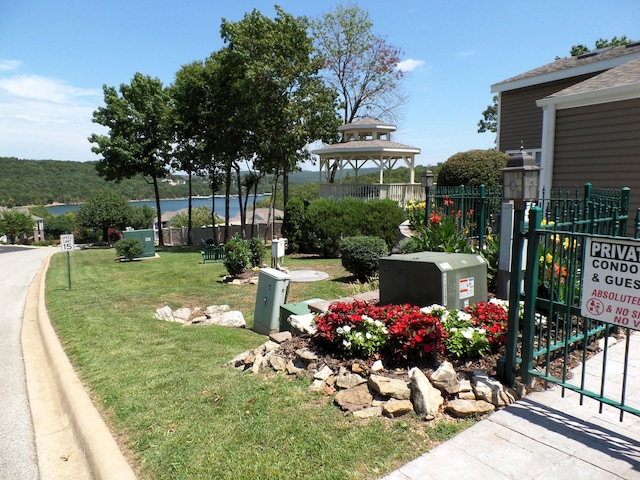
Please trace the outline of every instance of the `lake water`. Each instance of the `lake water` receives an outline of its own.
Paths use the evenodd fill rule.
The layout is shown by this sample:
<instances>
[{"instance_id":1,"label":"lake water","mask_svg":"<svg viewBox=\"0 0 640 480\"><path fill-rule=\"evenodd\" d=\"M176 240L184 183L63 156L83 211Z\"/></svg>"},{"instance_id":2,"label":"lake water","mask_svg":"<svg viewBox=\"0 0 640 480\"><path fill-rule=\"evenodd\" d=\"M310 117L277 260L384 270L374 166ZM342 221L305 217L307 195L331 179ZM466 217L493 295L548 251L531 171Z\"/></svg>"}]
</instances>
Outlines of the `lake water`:
<instances>
[{"instance_id":1,"label":"lake water","mask_svg":"<svg viewBox=\"0 0 640 480\"><path fill-rule=\"evenodd\" d=\"M188 199L166 199L161 201L162 214L164 214L188 208ZM48 210L55 215L77 210L79 205L75 204L68 204L64 205L54 205L48 206ZM215 196L215 212L219 217L224 218L225 208L225 198ZM211 208L212 202L212 198L192 198L192 207L206 206ZM230 210L229 214L232 219L239 211L238 197L232 197L229 204ZM146 204L150 207L155 208L155 200L147 201L135 201L129 202L131 206L140 207ZM248 196L249 208L251 208L253 201L253 196ZM257 195L255 200L259 201L267 196L264 195Z\"/></svg>"}]
</instances>

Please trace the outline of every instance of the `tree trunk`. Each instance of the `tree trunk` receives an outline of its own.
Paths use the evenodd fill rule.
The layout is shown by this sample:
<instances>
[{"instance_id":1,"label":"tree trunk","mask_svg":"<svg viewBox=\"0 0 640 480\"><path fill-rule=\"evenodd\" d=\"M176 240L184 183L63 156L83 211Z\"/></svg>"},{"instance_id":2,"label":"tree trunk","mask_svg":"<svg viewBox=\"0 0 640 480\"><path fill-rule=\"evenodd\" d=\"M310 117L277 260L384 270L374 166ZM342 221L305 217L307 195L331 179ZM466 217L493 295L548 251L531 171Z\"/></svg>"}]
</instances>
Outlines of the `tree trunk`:
<instances>
[{"instance_id":1,"label":"tree trunk","mask_svg":"<svg viewBox=\"0 0 640 480\"><path fill-rule=\"evenodd\" d=\"M189 168L188 175L188 218L187 245L192 245L191 230L192 232L192 172Z\"/></svg>"},{"instance_id":2,"label":"tree trunk","mask_svg":"<svg viewBox=\"0 0 640 480\"><path fill-rule=\"evenodd\" d=\"M153 178L153 182L156 204L157 215L158 223L158 246L164 246L162 226L161 207L159 188L158 183L158 179L154 174Z\"/></svg>"}]
</instances>

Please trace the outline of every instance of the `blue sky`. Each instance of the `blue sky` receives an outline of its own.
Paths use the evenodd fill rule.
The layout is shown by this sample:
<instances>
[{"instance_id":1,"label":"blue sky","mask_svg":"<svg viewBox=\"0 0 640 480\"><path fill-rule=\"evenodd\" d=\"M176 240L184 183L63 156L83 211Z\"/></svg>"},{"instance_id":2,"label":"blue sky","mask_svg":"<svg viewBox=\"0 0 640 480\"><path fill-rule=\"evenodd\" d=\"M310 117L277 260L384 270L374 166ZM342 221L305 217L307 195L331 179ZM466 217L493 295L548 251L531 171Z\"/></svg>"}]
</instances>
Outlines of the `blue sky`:
<instances>
[{"instance_id":1,"label":"blue sky","mask_svg":"<svg viewBox=\"0 0 640 480\"><path fill-rule=\"evenodd\" d=\"M91 113L103 103L102 86L129 83L135 72L157 77L168 85L182 65L204 58L222 47L219 32L221 18L236 22L254 8L273 17L275 2L291 15L315 17L332 10L342 2L298 0L186 0L178 1L154 0L0 0L0 156L12 156L25 159L98 160L86 138L92 133L104 133L101 127L91 122ZM393 140L422 149L415 162L421 165L435 165L457 152L493 146L494 134L477 134L477 123L491 99L490 85L567 55L572 45L584 44L592 48L596 39L625 35L633 40L640 40L640 0L562 0L390 1L370 0L357 2L370 13L374 32L386 36L388 42L402 48L404 65L412 65L403 88L409 97Z\"/></svg>"}]
</instances>

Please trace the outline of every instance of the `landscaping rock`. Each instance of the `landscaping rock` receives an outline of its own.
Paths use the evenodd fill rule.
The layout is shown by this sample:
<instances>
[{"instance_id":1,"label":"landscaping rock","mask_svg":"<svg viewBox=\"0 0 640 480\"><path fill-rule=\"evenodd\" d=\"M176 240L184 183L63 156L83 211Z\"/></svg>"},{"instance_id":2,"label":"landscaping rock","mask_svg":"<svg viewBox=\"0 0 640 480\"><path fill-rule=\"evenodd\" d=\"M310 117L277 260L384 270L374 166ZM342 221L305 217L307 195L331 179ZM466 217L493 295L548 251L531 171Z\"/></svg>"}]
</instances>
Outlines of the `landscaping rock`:
<instances>
[{"instance_id":1,"label":"landscaping rock","mask_svg":"<svg viewBox=\"0 0 640 480\"><path fill-rule=\"evenodd\" d=\"M352 388L353 387L367 382L367 380L360 375L352 373L346 372L341 375L339 374L336 378L336 386L342 389Z\"/></svg>"},{"instance_id":2,"label":"landscaping rock","mask_svg":"<svg viewBox=\"0 0 640 480\"><path fill-rule=\"evenodd\" d=\"M382 411L384 415L391 418L395 418L404 415L409 412L413 411L413 403L409 400L398 400L393 398L384 404Z\"/></svg>"},{"instance_id":3,"label":"landscaping rock","mask_svg":"<svg viewBox=\"0 0 640 480\"><path fill-rule=\"evenodd\" d=\"M237 368L244 369L246 362L247 357L250 355L250 351L246 351L237 355L231 360L224 365L234 368Z\"/></svg>"},{"instance_id":4,"label":"landscaping rock","mask_svg":"<svg viewBox=\"0 0 640 480\"><path fill-rule=\"evenodd\" d=\"M483 400L470 400L456 399L449 402L446 407L446 412L458 418L463 418L491 413L495 410L495 406L492 404Z\"/></svg>"},{"instance_id":5,"label":"landscaping rock","mask_svg":"<svg viewBox=\"0 0 640 480\"><path fill-rule=\"evenodd\" d=\"M342 409L351 411L358 410L371 406L373 400L373 396L371 393L367 384L362 384L351 388L339 391L334 398L334 403L342 408Z\"/></svg>"},{"instance_id":6,"label":"landscaping rock","mask_svg":"<svg viewBox=\"0 0 640 480\"><path fill-rule=\"evenodd\" d=\"M154 318L161 320L167 321L171 321L171 322L175 321L173 317L172 310L169 306L165 306L157 309Z\"/></svg>"},{"instance_id":7,"label":"landscaping rock","mask_svg":"<svg viewBox=\"0 0 640 480\"><path fill-rule=\"evenodd\" d=\"M407 385L407 382L403 380L391 378L379 375L371 375L368 381L369 387L376 392L387 397L395 398L399 400L409 400L411 395L411 391Z\"/></svg>"},{"instance_id":8,"label":"landscaping rock","mask_svg":"<svg viewBox=\"0 0 640 480\"><path fill-rule=\"evenodd\" d=\"M410 386L411 396L414 410L419 417L430 419L435 417L444 402L441 392L432 385L424 373L418 368L415 367L409 370Z\"/></svg>"},{"instance_id":9,"label":"landscaping rock","mask_svg":"<svg viewBox=\"0 0 640 480\"><path fill-rule=\"evenodd\" d=\"M241 311L229 311L222 314L216 322L213 318L209 319L207 323L210 324L225 326L240 328L246 328L246 322L243 315Z\"/></svg>"},{"instance_id":10,"label":"landscaping rock","mask_svg":"<svg viewBox=\"0 0 640 480\"><path fill-rule=\"evenodd\" d=\"M300 349L295 352L298 357L299 358L308 363L316 361L318 358L316 354L312 351L308 349Z\"/></svg>"},{"instance_id":11,"label":"landscaping rock","mask_svg":"<svg viewBox=\"0 0 640 480\"><path fill-rule=\"evenodd\" d=\"M379 417L382 415L382 411L381 407L377 406L371 406L360 410L352 411L352 415L358 418L363 419Z\"/></svg>"},{"instance_id":12,"label":"landscaping rock","mask_svg":"<svg viewBox=\"0 0 640 480\"><path fill-rule=\"evenodd\" d=\"M331 368L325 365L323 368L314 374L314 379L317 379L322 381L323 382L327 380L332 374L333 376L333 372Z\"/></svg>"},{"instance_id":13,"label":"landscaping rock","mask_svg":"<svg viewBox=\"0 0 640 480\"><path fill-rule=\"evenodd\" d=\"M374 372L379 372L383 370L384 368L383 362L381 360L377 360L372 364L371 369L371 371Z\"/></svg>"},{"instance_id":14,"label":"landscaping rock","mask_svg":"<svg viewBox=\"0 0 640 480\"><path fill-rule=\"evenodd\" d=\"M482 371L474 371L472 378L473 389L477 399L484 400L492 404L497 407L502 407L510 404L516 401L516 396L515 391L504 386L501 382L494 378L488 376L486 372Z\"/></svg>"},{"instance_id":15,"label":"landscaping rock","mask_svg":"<svg viewBox=\"0 0 640 480\"><path fill-rule=\"evenodd\" d=\"M272 367L275 371L283 371L286 369L288 360L284 357L279 355L273 355L270 359L270 363Z\"/></svg>"},{"instance_id":16,"label":"landscaping rock","mask_svg":"<svg viewBox=\"0 0 640 480\"><path fill-rule=\"evenodd\" d=\"M448 394L454 394L459 392L461 388L457 373L451 363L445 360L430 377L431 383L436 387L444 391Z\"/></svg>"},{"instance_id":17,"label":"landscaping rock","mask_svg":"<svg viewBox=\"0 0 640 480\"><path fill-rule=\"evenodd\" d=\"M317 332L315 321L315 316L310 313L309 314L297 315L289 315L288 321L293 329L299 333L314 336Z\"/></svg>"},{"instance_id":18,"label":"landscaping rock","mask_svg":"<svg viewBox=\"0 0 640 480\"><path fill-rule=\"evenodd\" d=\"M189 322L192 313L190 308L184 307L173 310L172 314L175 321L183 323Z\"/></svg>"},{"instance_id":19,"label":"landscaping rock","mask_svg":"<svg viewBox=\"0 0 640 480\"><path fill-rule=\"evenodd\" d=\"M287 331L283 331L281 332L273 333L269 335L269 339L278 344L281 344L288 340L292 338L292 336L291 332Z\"/></svg>"}]
</instances>

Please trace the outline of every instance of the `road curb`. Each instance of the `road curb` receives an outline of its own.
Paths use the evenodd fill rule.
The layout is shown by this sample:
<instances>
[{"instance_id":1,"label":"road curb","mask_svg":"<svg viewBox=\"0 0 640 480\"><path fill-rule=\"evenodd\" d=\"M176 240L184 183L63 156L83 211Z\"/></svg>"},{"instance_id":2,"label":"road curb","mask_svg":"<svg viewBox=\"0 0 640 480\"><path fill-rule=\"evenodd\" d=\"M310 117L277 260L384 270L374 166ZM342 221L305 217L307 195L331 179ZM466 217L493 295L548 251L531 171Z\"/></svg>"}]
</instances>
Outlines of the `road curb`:
<instances>
[{"instance_id":1,"label":"road curb","mask_svg":"<svg viewBox=\"0 0 640 480\"><path fill-rule=\"evenodd\" d=\"M34 280L38 285L37 306L37 329L44 353L63 407L69 417L73 434L84 453L93 478L100 480L135 480L136 476L122 453L108 428L92 402L63 349L50 321L45 303L45 279L51 256L48 256L43 262Z\"/></svg>"}]
</instances>

